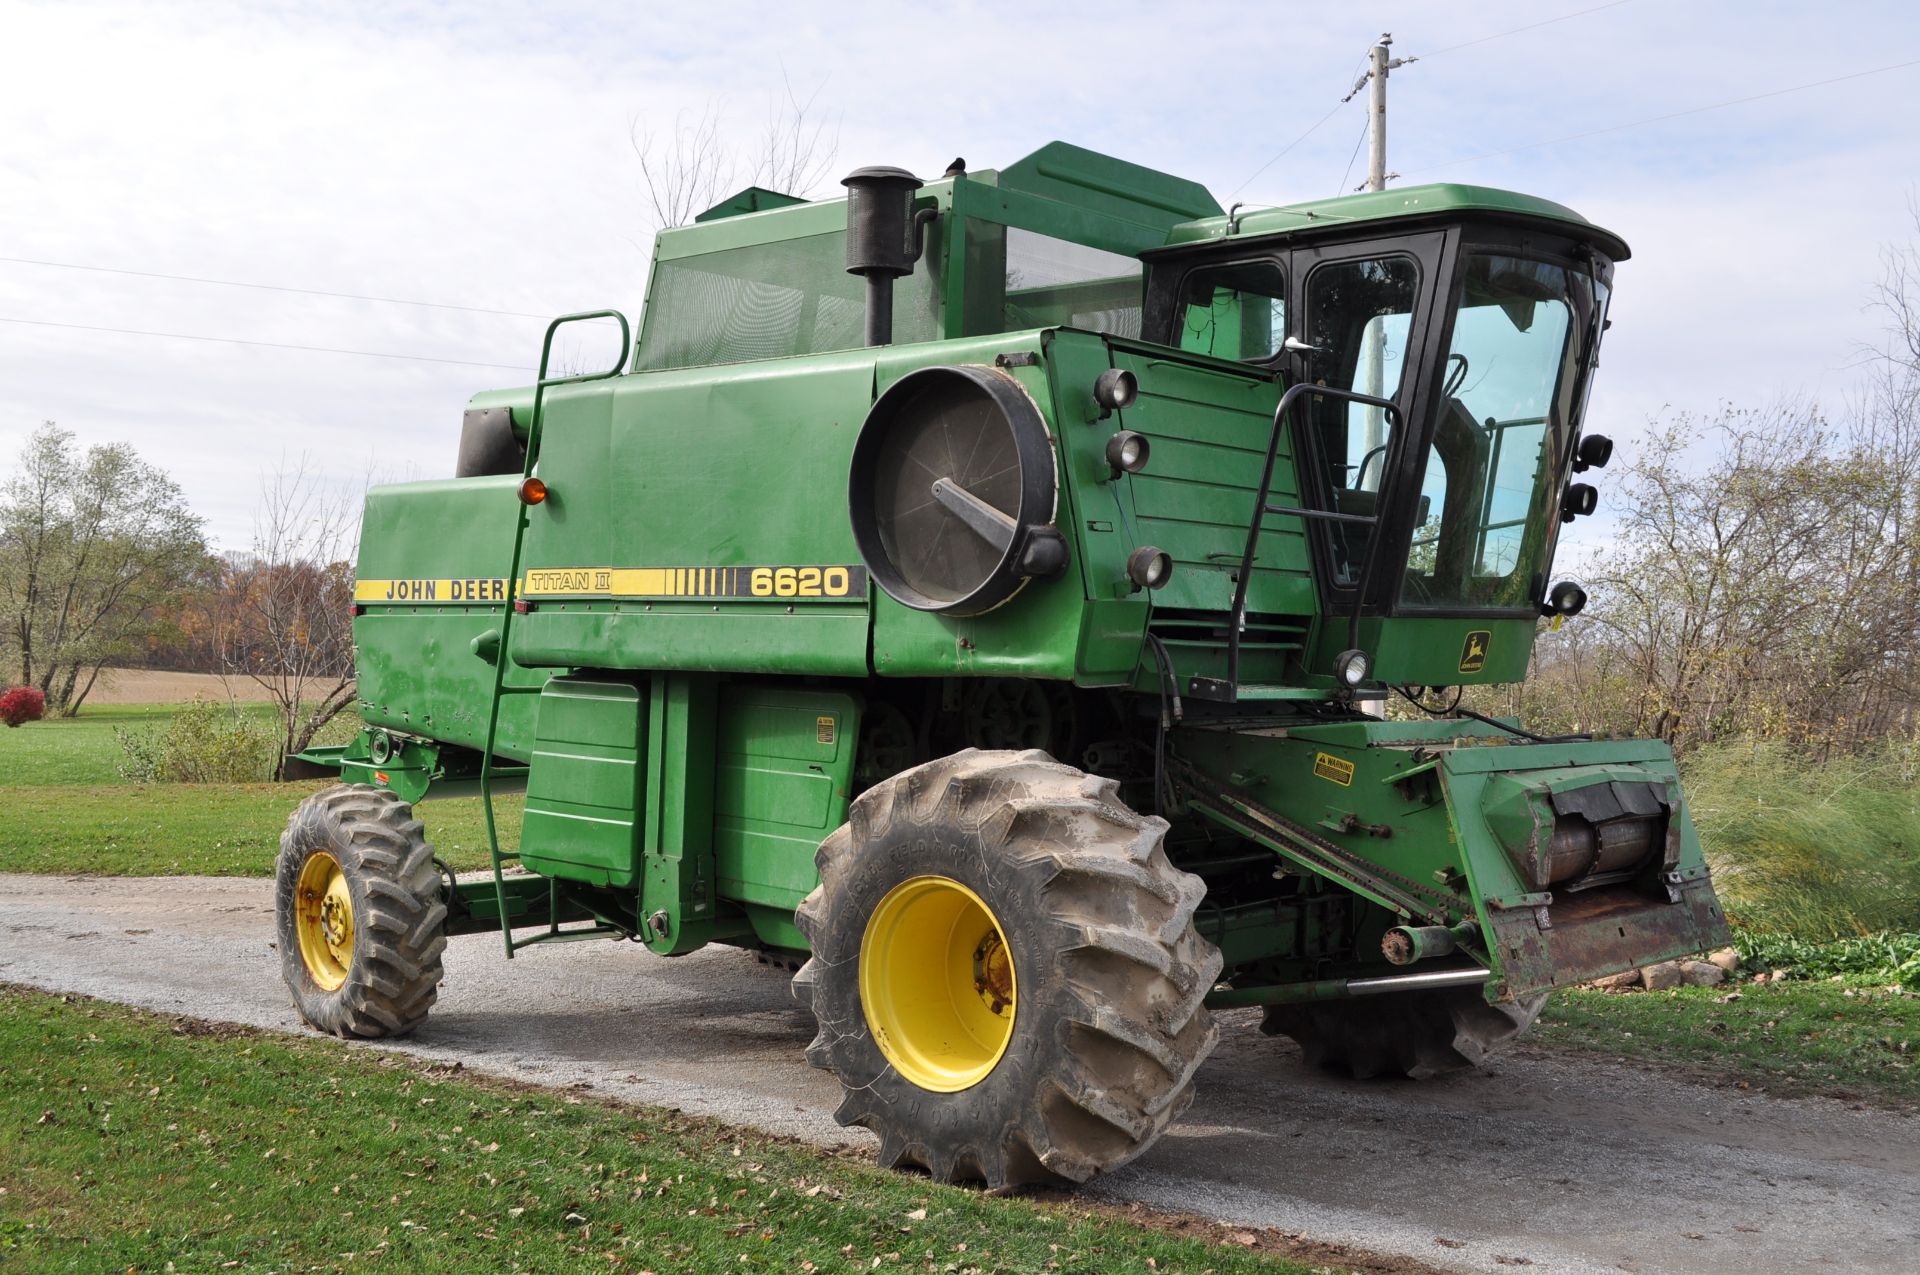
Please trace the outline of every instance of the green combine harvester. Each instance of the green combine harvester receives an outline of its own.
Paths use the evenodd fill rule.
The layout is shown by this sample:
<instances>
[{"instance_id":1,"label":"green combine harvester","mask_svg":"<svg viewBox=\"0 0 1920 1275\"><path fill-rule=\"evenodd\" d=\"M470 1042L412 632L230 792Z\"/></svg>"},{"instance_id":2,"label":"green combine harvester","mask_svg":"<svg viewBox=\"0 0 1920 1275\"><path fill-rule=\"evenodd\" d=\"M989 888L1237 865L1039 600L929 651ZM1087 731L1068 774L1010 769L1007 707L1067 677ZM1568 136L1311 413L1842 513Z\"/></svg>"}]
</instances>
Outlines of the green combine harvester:
<instances>
[{"instance_id":1,"label":"green combine harvester","mask_svg":"<svg viewBox=\"0 0 1920 1275\"><path fill-rule=\"evenodd\" d=\"M755 188L658 237L638 340L615 311L564 316L548 328L537 385L476 395L465 413L455 477L381 487L368 495L355 596L360 737L303 758L343 779L296 810L281 846L277 919L286 980L305 1020L339 1036L398 1036L428 1016L448 936L497 930L507 949L588 938L632 939L667 957L723 942L787 964L820 1029L806 1056L845 1086L837 1119L877 1134L880 1160L994 1187L1083 1180L1143 1153L1188 1105L1221 1008L1256 1006L1315 1063L1352 1073L1424 1076L1472 1064L1529 1026L1551 989L1723 944L1728 932L1665 744L1547 737L1458 708L1461 688L1521 680L1539 627L1578 613L1585 593L1549 575L1558 530L1596 503L1579 472L1604 466L1612 445L1581 427L1621 240L1561 205L1498 190L1441 184L1225 214L1200 185L1057 142L1007 168L921 181L896 168L854 172L843 200L807 202ZM432 793L484 793L495 870L461 880L439 863L413 807ZM549 376L556 330L583 319L619 325L623 355L603 374ZM493 802L509 786L526 792L517 841L494 825Z\"/></svg>"}]
</instances>

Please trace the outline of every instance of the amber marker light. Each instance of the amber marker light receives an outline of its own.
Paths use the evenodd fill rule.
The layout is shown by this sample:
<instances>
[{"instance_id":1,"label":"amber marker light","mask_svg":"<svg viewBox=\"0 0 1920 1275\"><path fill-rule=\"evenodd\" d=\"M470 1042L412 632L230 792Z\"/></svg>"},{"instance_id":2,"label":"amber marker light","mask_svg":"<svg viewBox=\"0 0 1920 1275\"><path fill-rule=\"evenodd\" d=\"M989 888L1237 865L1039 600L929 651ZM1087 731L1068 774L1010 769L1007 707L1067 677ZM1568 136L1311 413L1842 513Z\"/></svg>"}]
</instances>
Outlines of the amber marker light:
<instances>
[{"instance_id":1,"label":"amber marker light","mask_svg":"<svg viewBox=\"0 0 1920 1275\"><path fill-rule=\"evenodd\" d=\"M548 488L540 478L531 476L524 479L518 489L518 498L524 504L530 506L542 503L548 498Z\"/></svg>"}]
</instances>

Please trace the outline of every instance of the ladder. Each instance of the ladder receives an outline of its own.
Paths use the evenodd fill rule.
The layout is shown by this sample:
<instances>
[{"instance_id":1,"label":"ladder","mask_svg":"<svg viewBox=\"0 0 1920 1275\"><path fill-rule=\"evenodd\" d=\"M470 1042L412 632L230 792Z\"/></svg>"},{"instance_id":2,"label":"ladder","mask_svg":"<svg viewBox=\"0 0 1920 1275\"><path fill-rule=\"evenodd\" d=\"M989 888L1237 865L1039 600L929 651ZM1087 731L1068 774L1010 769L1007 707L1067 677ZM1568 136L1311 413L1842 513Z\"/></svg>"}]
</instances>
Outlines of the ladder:
<instances>
[{"instance_id":1,"label":"ladder","mask_svg":"<svg viewBox=\"0 0 1920 1275\"><path fill-rule=\"evenodd\" d=\"M557 880L549 879L549 911L547 929L526 938L514 938L503 869L508 862L519 860L519 846L507 852L501 848L494 805L494 780L501 703L506 695L539 694L541 686L506 686L506 674L511 658L510 634L514 618L531 607L520 595L522 556L532 508L523 498L518 503L514 538L507 576L507 597L500 612L499 637L480 770L480 789L506 957L510 960L517 949L544 942L627 936L627 930L598 918L588 926L562 927L563 904ZM608 379L623 374L632 345L628 319L618 310L609 309L567 314L554 319L545 330L526 441L521 491L535 474L542 442L545 395L554 386ZM548 376L555 333L566 324L608 319L617 322L620 333L620 359L606 371L555 377Z\"/></svg>"},{"instance_id":2,"label":"ladder","mask_svg":"<svg viewBox=\"0 0 1920 1275\"><path fill-rule=\"evenodd\" d=\"M1281 432L1289 427L1295 405L1309 397L1332 399L1374 407L1384 412L1399 434L1402 415L1393 401L1349 390L1299 381L1284 392L1275 410L1259 487L1254 501L1248 535L1238 571L1229 620L1226 674L1223 680L1195 675L1190 680L1188 693L1198 699L1229 703L1245 700L1318 697L1319 693L1297 689L1242 686L1239 676L1242 639L1248 625L1248 595L1264 520L1268 514L1369 526L1377 530L1381 516L1352 514L1331 510L1269 503ZM1354 604L1349 619L1349 646L1358 646L1361 609L1365 603L1378 549L1378 535L1370 537L1362 568L1354 585ZM1295 456L1311 455L1310 451L1296 447Z\"/></svg>"}]
</instances>

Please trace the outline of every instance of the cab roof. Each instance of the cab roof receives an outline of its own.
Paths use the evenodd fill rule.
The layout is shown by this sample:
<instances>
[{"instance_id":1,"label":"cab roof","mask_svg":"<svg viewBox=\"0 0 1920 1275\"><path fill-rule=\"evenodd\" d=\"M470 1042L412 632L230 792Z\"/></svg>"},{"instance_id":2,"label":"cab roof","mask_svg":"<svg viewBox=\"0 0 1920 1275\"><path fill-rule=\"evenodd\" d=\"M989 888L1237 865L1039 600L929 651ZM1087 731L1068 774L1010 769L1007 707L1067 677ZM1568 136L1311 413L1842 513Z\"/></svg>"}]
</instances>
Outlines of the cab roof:
<instances>
[{"instance_id":1,"label":"cab roof","mask_svg":"<svg viewBox=\"0 0 1920 1275\"><path fill-rule=\"evenodd\" d=\"M1557 221L1577 238L1591 243L1615 262L1627 259L1630 251L1623 239L1563 205L1544 199L1502 189L1453 183L1434 183L1304 202L1276 207L1262 207L1180 223L1169 232L1168 247L1221 240L1286 235L1354 226L1369 222L1412 219L1452 219L1480 214L1498 220Z\"/></svg>"}]
</instances>

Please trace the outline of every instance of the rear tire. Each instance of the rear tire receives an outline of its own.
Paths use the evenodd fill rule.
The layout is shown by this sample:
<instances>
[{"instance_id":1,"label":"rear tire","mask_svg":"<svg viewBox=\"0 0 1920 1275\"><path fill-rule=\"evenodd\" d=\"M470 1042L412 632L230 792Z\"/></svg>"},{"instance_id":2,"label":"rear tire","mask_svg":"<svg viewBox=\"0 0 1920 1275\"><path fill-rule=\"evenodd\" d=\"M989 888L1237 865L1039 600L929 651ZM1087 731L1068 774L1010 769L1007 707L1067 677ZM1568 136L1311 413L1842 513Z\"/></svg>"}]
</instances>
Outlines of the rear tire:
<instances>
[{"instance_id":1,"label":"rear tire","mask_svg":"<svg viewBox=\"0 0 1920 1275\"><path fill-rule=\"evenodd\" d=\"M1477 987L1457 987L1268 1008L1260 1028L1265 1034L1290 1036L1301 1046L1307 1064L1363 1079L1386 1075L1421 1079L1478 1066L1531 1027L1545 1003L1544 995L1509 1004L1488 1005Z\"/></svg>"},{"instance_id":2,"label":"rear tire","mask_svg":"<svg viewBox=\"0 0 1920 1275\"><path fill-rule=\"evenodd\" d=\"M382 1038L405 1035L426 1019L442 979L446 910L432 848L409 804L389 791L368 785L337 785L308 798L294 813L281 840L276 883L276 920L283 975L298 1013L312 1027L342 1037Z\"/></svg>"},{"instance_id":3,"label":"rear tire","mask_svg":"<svg viewBox=\"0 0 1920 1275\"><path fill-rule=\"evenodd\" d=\"M808 1061L839 1076L845 1095L835 1119L878 1134L881 1166L920 1165L937 1181L982 1181L996 1191L1036 1183L1078 1183L1140 1155L1192 1101L1194 1072L1218 1039L1203 1001L1221 969L1221 955L1191 924L1205 884L1172 866L1161 847L1167 823L1126 809L1113 781L1086 775L1042 753L969 749L878 783L854 802L848 824L825 840L816 858L822 882L796 910L813 955L793 981L796 995L810 1003L820 1026Z\"/></svg>"}]
</instances>

